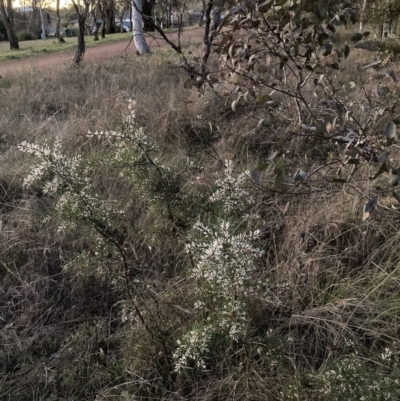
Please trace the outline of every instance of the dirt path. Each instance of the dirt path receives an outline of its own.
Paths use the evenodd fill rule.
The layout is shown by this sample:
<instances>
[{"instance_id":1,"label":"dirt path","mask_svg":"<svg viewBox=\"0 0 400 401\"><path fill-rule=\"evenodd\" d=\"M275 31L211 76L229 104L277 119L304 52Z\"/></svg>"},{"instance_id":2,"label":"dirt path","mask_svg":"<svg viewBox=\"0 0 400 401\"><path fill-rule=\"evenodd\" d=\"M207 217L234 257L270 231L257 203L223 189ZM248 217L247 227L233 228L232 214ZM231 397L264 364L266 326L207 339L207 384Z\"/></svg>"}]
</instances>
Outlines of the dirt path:
<instances>
[{"instance_id":1,"label":"dirt path","mask_svg":"<svg viewBox=\"0 0 400 401\"><path fill-rule=\"evenodd\" d=\"M5 77L23 72L24 71L34 69L39 70L51 68L62 68L72 64L75 51L71 50L68 51L13 61L0 62L0 76ZM129 44L129 40L122 40L124 41L108 43L87 48L84 59L84 63L92 63L117 57L135 57L136 51L133 41ZM183 32L183 41L186 42L193 38L200 38L204 30L201 28L192 28ZM147 38L149 44L152 49L156 49L161 47L170 46L161 39L156 40L150 37ZM167 36L175 40L178 34L174 33Z\"/></svg>"}]
</instances>

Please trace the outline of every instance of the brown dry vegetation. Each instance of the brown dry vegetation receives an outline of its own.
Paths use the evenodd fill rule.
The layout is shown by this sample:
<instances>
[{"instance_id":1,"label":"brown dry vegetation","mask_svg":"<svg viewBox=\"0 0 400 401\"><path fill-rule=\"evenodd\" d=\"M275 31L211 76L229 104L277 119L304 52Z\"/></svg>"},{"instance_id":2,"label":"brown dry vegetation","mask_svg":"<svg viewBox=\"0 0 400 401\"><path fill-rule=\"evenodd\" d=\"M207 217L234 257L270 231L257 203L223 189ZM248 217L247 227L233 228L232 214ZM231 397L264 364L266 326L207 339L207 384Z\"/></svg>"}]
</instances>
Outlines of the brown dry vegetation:
<instances>
[{"instance_id":1,"label":"brown dry vegetation","mask_svg":"<svg viewBox=\"0 0 400 401\"><path fill-rule=\"evenodd\" d=\"M222 337L213 338L204 372L173 373L172 358L177 339L193 318L195 294L186 270L190 264L183 254L185 233L203 208L207 211L207 193L221 174L224 158L237 159L237 172L261 166L280 139L288 135L281 125L271 124L255 131L260 112L244 108L232 113L231 101L210 91L201 94L194 88L184 89L185 73L173 67L174 57L168 51L131 61L120 60L49 73L45 78L31 73L0 81L0 318L0 399L17 401L34 400L226 400L322 400L399 399L398 362L400 260L396 250L400 247L398 206L383 198L368 220L360 220L365 197L346 187L315 178L309 186L294 187L289 173L285 178L287 190L275 189L273 171L261 168L261 180L248 180L255 196L264 258L258 262L255 281L269 280L273 295L254 297L248 306L249 335L237 344ZM95 259L93 238L86 232L60 232L52 210L53 199L36 187L24 189L21 181L31 168L32 158L18 151L15 145L24 140L35 142L60 138L67 151L81 153L90 160L103 157L107 149L101 141L91 142L83 136L87 131L114 129L131 96L137 100L137 121L159 146L161 161L180 170L190 158L203 168L186 175L181 188L189 188L193 197L178 213L173 223L136 193L128 181L118 181L118 176L102 172L92 178L101 184L108 197L121 204L130 204L125 223L131 284L146 326L132 309L119 273L120 259L113 254L103 260ZM371 93L376 82L367 71L355 67L358 52L343 63L345 81L371 82ZM317 157L321 151L316 143L306 137L292 140L293 150L310 148L310 157ZM88 251L95 262L84 269L74 259L82 251ZM312 105L328 120L331 106L314 101ZM293 105L282 101L282 113L292 118ZM346 100L355 102L365 95L357 88ZM368 166L358 172L360 181L370 175ZM384 360L385 347L393 354ZM391 157L399 159L395 149ZM369 387L375 382L378 390Z\"/></svg>"}]
</instances>

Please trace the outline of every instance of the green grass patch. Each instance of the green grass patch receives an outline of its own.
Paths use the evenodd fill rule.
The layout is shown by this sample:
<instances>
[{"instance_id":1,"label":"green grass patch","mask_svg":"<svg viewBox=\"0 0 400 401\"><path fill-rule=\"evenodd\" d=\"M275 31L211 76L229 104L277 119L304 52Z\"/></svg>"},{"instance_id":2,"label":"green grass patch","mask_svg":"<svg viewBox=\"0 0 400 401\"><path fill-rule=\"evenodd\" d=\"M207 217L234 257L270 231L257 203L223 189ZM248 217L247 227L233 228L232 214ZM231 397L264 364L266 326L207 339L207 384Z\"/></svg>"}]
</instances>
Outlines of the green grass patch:
<instances>
[{"instance_id":1,"label":"green grass patch","mask_svg":"<svg viewBox=\"0 0 400 401\"><path fill-rule=\"evenodd\" d=\"M23 41L19 43L20 47L20 50L9 50L9 42L0 42L0 62L3 61L23 59L36 56L43 53L56 53L73 49L77 46L77 37L72 38L65 38L66 43L60 44L56 39L52 39L29 41ZM105 39L100 38L95 42L93 36L86 37L86 43L87 47L92 47L106 43L116 42L124 40L130 39L132 34L128 32L129 33L122 33L110 35L107 35Z\"/></svg>"},{"instance_id":2,"label":"green grass patch","mask_svg":"<svg viewBox=\"0 0 400 401\"><path fill-rule=\"evenodd\" d=\"M21 41L19 42L20 50L10 50L8 41L0 42L0 62L5 61L23 59L37 56L43 53L56 53L74 49L77 45L77 37L72 38L64 38L65 43L61 44L55 39ZM95 41L93 36L86 36L85 39L87 47L92 47L107 43L117 42L130 39L132 36L132 32L126 32L124 33L119 33L108 35L103 39L99 36L99 40ZM177 28L164 30L167 33L172 33L177 32ZM187 30L197 28L197 26L184 28Z\"/></svg>"}]
</instances>

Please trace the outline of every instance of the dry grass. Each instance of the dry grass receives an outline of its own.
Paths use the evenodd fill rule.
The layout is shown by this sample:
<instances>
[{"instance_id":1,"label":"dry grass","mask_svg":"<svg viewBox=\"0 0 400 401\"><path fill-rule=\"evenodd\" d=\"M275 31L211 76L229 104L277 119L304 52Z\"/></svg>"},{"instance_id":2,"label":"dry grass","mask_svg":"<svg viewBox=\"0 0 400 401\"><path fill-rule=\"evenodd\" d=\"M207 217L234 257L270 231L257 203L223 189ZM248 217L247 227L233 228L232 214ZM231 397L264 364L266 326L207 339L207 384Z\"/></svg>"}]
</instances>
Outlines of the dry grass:
<instances>
[{"instance_id":1,"label":"dry grass","mask_svg":"<svg viewBox=\"0 0 400 401\"><path fill-rule=\"evenodd\" d=\"M193 400L284 400L288 383L299 383L304 398L324 400L318 389L324 382L323 375L336 361L357 351L367 371L385 347L398 348L400 262L397 251L400 245L398 213L385 206L376 210L366 222L361 221L361 208L366 200L351 190L318 182L318 192L292 188L284 194L275 191L272 171L264 170L257 194L265 259L258 266L259 280L269 279L273 289L273 297L257 297L249 307L251 334L242 344L233 344L222 338L213 339L209 371L178 376L172 372L171 355L177 339L189 320L194 298L193 283L186 279L182 244L162 215L154 213L139 197L129 211L128 237L134 251L128 257L139 273L133 276L144 318L150 322L147 328L132 319L121 323L122 307L131 308L122 287L113 277L118 268L117 258L104 262L110 274L99 278L92 271L63 271L63 266L75 257L80 250L90 248L92 240L83 233L60 235L54 222L47 224L42 218L51 207L52 200L35 190L27 191L21 187L22 178L30 167L31 159L20 154L13 146L25 139L33 142L60 137L68 150L82 153L89 158L101 155L105 148L101 143L92 145L81 136L89 130L111 129L117 124L128 97L137 99L137 120L159 145L163 162L180 169L190 157L205 168L185 181L196 196L209 187L220 172L221 161L230 154L241 159L240 169L260 165L278 140L290 134L288 129L272 124L259 133L253 130L258 120L245 108L234 115L227 100L209 92L201 97L195 89L184 90L185 74L175 67L175 58L167 51L133 61L117 61L52 73L44 78L32 73L11 79L0 90L0 207L2 224L0 240L0 321L3 326L0 335L0 398L6 400L108 400L182 399ZM134 194L128 184L121 184L105 173L96 179L106 184L109 196L122 202ZM344 66L353 80L362 79L370 91L367 71L360 75L352 69L353 61ZM311 145L305 140L292 145L306 147ZM353 92L348 97L360 98L360 92ZM181 215L193 214L194 205ZM316 102L313 107L321 107L321 113L329 112ZM283 110L290 110L291 104L283 104Z\"/></svg>"}]
</instances>

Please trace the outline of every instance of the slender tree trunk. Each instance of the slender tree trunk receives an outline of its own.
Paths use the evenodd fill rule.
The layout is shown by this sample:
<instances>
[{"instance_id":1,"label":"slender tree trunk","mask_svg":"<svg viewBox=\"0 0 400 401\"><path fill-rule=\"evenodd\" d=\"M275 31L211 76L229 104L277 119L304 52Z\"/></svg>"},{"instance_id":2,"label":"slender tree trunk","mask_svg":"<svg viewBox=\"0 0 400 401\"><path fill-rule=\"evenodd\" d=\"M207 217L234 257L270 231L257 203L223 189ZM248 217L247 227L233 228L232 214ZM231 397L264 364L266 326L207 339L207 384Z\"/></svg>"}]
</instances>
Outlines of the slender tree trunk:
<instances>
[{"instance_id":1,"label":"slender tree trunk","mask_svg":"<svg viewBox=\"0 0 400 401\"><path fill-rule=\"evenodd\" d=\"M19 46L15 31L13 13L12 4L11 0L7 0L7 6L4 5L4 0L0 0L0 14L4 23L6 29L11 50L18 50Z\"/></svg>"},{"instance_id":2,"label":"slender tree trunk","mask_svg":"<svg viewBox=\"0 0 400 401\"><path fill-rule=\"evenodd\" d=\"M56 17L57 15L56 26L55 35L58 40L59 43L65 43L65 41L61 34L60 33L60 0L57 0L56 3Z\"/></svg>"},{"instance_id":3,"label":"slender tree trunk","mask_svg":"<svg viewBox=\"0 0 400 401\"><path fill-rule=\"evenodd\" d=\"M106 24L105 5L99 3L100 12L101 20L102 18L101 31L101 36L104 40L106 32Z\"/></svg>"},{"instance_id":4,"label":"slender tree trunk","mask_svg":"<svg viewBox=\"0 0 400 401\"><path fill-rule=\"evenodd\" d=\"M101 36L104 40L106 32L106 27L104 19L102 19L101 32Z\"/></svg>"},{"instance_id":5,"label":"slender tree trunk","mask_svg":"<svg viewBox=\"0 0 400 401\"><path fill-rule=\"evenodd\" d=\"M212 21L211 30L217 30L221 22L221 10L219 7L215 7L212 11L211 15Z\"/></svg>"},{"instance_id":6,"label":"slender tree trunk","mask_svg":"<svg viewBox=\"0 0 400 401\"><path fill-rule=\"evenodd\" d=\"M80 64L83 59L85 52L86 48L85 43L85 29L86 15L80 14L78 16L79 27L78 44L77 50L75 54L74 61L76 64Z\"/></svg>"},{"instance_id":7,"label":"slender tree trunk","mask_svg":"<svg viewBox=\"0 0 400 401\"><path fill-rule=\"evenodd\" d=\"M142 1L143 0L133 0L133 33L135 46L139 55L149 53L150 49L145 39L143 29Z\"/></svg>"},{"instance_id":8,"label":"slender tree trunk","mask_svg":"<svg viewBox=\"0 0 400 401\"><path fill-rule=\"evenodd\" d=\"M119 17L119 23L120 33L124 33L124 27L123 18L123 14L120 14Z\"/></svg>"},{"instance_id":9,"label":"slender tree trunk","mask_svg":"<svg viewBox=\"0 0 400 401\"><path fill-rule=\"evenodd\" d=\"M133 32L133 28L132 13L132 3L133 2L129 1L129 15L130 23L130 27L129 31L132 32Z\"/></svg>"},{"instance_id":10,"label":"slender tree trunk","mask_svg":"<svg viewBox=\"0 0 400 401\"><path fill-rule=\"evenodd\" d=\"M92 9L92 14L94 21L94 41L98 41L99 40L98 31L99 33L99 28L97 22L97 14L96 9Z\"/></svg>"},{"instance_id":11,"label":"slender tree trunk","mask_svg":"<svg viewBox=\"0 0 400 401\"><path fill-rule=\"evenodd\" d=\"M143 17L144 25L144 31L147 32L153 32L155 31L153 19L153 11L155 3L153 0L142 0Z\"/></svg>"},{"instance_id":12,"label":"slender tree trunk","mask_svg":"<svg viewBox=\"0 0 400 401\"><path fill-rule=\"evenodd\" d=\"M201 27L203 24L203 19L205 15L206 9L206 1L204 0L202 0L202 7L200 15L200 18L198 24Z\"/></svg>"},{"instance_id":13,"label":"slender tree trunk","mask_svg":"<svg viewBox=\"0 0 400 401\"><path fill-rule=\"evenodd\" d=\"M106 15L105 21L105 25L106 33L109 34L115 33L115 5L113 0L109 0L106 2L105 11L105 17Z\"/></svg>"},{"instance_id":14,"label":"slender tree trunk","mask_svg":"<svg viewBox=\"0 0 400 401\"><path fill-rule=\"evenodd\" d=\"M363 0L362 9L361 7L360 14L360 18L359 33L363 33L364 26L364 22L365 18L364 19L365 13L365 12L367 0Z\"/></svg>"},{"instance_id":15,"label":"slender tree trunk","mask_svg":"<svg viewBox=\"0 0 400 401\"><path fill-rule=\"evenodd\" d=\"M33 8L30 18L29 23L27 29L27 31L31 31L30 30L32 23L34 23L36 19L37 9L36 4L36 0L32 1L32 10Z\"/></svg>"},{"instance_id":16,"label":"slender tree trunk","mask_svg":"<svg viewBox=\"0 0 400 401\"><path fill-rule=\"evenodd\" d=\"M39 5L39 10L41 22L41 39L46 39L46 36L44 24L43 15L41 3Z\"/></svg>"}]
</instances>

